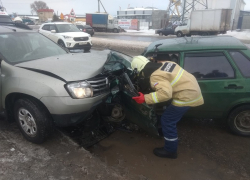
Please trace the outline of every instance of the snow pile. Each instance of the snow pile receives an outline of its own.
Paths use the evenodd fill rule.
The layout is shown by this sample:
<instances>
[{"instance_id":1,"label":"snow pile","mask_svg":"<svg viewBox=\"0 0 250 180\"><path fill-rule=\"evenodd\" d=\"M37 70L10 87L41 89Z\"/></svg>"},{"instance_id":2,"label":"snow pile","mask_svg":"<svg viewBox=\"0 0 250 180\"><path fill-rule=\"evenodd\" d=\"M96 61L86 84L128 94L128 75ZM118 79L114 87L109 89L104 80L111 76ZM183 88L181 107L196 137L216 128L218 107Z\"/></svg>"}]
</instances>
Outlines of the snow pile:
<instances>
[{"instance_id":1,"label":"snow pile","mask_svg":"<svg viewBox=\"0 0 250 180\"><path fill-rule=\"evenodd\" d=\"M155 30L154 29L150 29L148 30L138 30L140 31L134 30L126 30L127 34L136 34L148 36L149 35L156 35L155 32Z\"/></svg>"},{"instance_id":2,"label":"snow pile","mask_svg":"<svg viewBox=\"0 0 250 180\"><path fill-rule=\"evenodd\" d=\"M231 33L231 31L227 31L227 34L225 35L229 35L241 40L249 40L250 42L250 30L245 30L243 31L239 31L241 32L236 31L232 31Z\"/></svg>"},{"instance_id":3,"label":"snow pile","mask_svg":"<svg viewBox=\"0 0 250 180\"><path fill-rule=\"evenodd\" d=\"M92 37L92 42L94 47L102 48L107 49L113 49L119 51L139 52L143 52L145 48L145 47L150 46L148 45L152 42L133 41L121 40L108 39L104 38Z\"/></svg>"}]
</instances>

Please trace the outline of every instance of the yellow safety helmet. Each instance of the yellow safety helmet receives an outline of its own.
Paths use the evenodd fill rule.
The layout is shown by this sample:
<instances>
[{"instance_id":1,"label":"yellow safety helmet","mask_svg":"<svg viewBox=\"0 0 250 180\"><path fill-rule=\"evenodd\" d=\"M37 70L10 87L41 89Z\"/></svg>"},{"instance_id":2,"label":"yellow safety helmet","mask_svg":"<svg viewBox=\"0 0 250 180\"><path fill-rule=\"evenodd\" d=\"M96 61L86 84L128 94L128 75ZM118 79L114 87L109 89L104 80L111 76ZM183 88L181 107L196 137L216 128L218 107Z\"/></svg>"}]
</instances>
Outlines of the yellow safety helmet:
<instances>
[{"instance_id":1,"label":"yellow safety helmet","mask_svg":"<svg viewBox=\"0 0 250 180\"><path fill-rule=\"evenodd\" d=\"M132 61L131 66L133 70L136 68L137 68L137 71L140 72L141 72L141 71L145 66L148 62L150 62L148 59L143 56L134 56Z\"/></svg>"}]
</instances>

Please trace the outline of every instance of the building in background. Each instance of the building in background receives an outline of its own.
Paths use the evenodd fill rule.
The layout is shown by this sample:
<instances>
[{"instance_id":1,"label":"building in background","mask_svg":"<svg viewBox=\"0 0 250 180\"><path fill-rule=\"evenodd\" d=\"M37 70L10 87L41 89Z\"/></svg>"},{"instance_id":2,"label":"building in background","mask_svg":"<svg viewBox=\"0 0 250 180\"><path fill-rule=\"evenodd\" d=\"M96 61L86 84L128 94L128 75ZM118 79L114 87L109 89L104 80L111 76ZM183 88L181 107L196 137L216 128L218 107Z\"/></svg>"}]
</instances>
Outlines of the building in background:
<instances>
[{"instance_id":1,"label":"building in background","mask_svg":"<svg viewBox=\"0 0 250 180\"><path fill-rule=\"evenodd\" d=\"M39 9L37 13L38 13L39 20L40 22L44 22L50 20L52 20L54 14L54 10L52 9Z\"/></svg>"},{"instance_id":2,"label":"building in background","mask_svg":"<svg viewBox=\"0 0 250 180\"><path fill-rule=\"evenodd\" d=\"M119 22L126 20L136 19L139 21L141 29L143 28L148 29L148 28L153 29L158 29L164 27L166 23L167 13L167 11L165 10L160 10L156 8L152 7L141 8L137 8L129 7L128 9L117 11L117 18Z\"/></svg>"},{"instance_id":3,"label":"building in background","mask_svg":"<svg viewBox=\"0 0 250 180\"><path fill-rule=\"evenodd\" d=\"M64 19L68 21L69 22L74 22L76 18L76 16L74 11L73 8L70 12L70 14L68 14L64 15Z\"/></svg>"},{"instance_id":4,"label":"building in background","mask_svg":"<svg viewBox=\"0 0 250 180\"><path fill-rule=\"evenodd\" d=\"M86 22L86 15L76 15L75 20L77 22Z\"/></svg>"},{"instance_id":5,"label":"building in background","mask_svg":"<svg viewBox=\"0 0 250 180\"><path fill-rule=\"evenodd\" d=\"M250 29L250 11L241 11L240 14L239 21L238 19L237 29Z\"/></svg>"}]
</instances>

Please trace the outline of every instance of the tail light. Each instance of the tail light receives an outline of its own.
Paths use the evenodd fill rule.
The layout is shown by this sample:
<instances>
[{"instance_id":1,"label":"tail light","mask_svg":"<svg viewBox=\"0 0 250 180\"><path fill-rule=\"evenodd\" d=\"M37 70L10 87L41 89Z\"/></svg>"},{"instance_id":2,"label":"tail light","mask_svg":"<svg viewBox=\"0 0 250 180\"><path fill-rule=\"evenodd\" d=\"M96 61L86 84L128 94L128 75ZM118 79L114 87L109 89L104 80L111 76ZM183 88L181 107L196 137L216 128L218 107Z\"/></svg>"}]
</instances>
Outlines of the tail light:
<instances>
[{"instance_id":1,"label":"tail light","mask_svg":"<svg viewBox=\"0 0 250 180\"><path fill-rule=\"evenodd\" d=\"M86 32L86 29L83 29L84 32Z\"/></svg>"}]
</instances>

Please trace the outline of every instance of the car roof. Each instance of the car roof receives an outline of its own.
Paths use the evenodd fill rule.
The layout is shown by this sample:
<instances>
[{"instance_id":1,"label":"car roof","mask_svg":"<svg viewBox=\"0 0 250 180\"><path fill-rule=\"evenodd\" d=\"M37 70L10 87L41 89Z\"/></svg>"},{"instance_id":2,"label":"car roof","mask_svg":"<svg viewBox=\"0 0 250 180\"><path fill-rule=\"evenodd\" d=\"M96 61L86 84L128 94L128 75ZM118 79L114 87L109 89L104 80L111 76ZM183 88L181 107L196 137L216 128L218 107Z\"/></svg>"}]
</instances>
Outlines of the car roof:
<instances>
[{"instance_id":1,"label":"car roof","mask_svg":"<svg viewBox=\"0 0 250 180\"><path fill-rule=\"evenodd\" d=\"M0 33L4 33L15 32L33 32L35 31L31 31L31 28L30 30L24 27L25 28L20 27L16 27L21 25L16 25L18 26L10 24L9 25L3 24L0 23ZM23 26L22 24L21 26Z\"/></svg>"},{"instance_id":2,"label":"car roof","mask_svg":"<svg viewBox=\"0 0 250 180\"><path fill-rule=\"evenodd\" d=\"M247 47L241 42L237 39L231 36L208 36L206 37L186 37L178 38L166 39L158 41L156 41L150 44L147 49L146 53L154 52L155 48L155 45L159 44L163 44L159 46L158 47L158 52L164 52L185 51L189 51L210 50L230 50L228 49L240 50L247 49Z\"/></svg>"}]
</instances>

